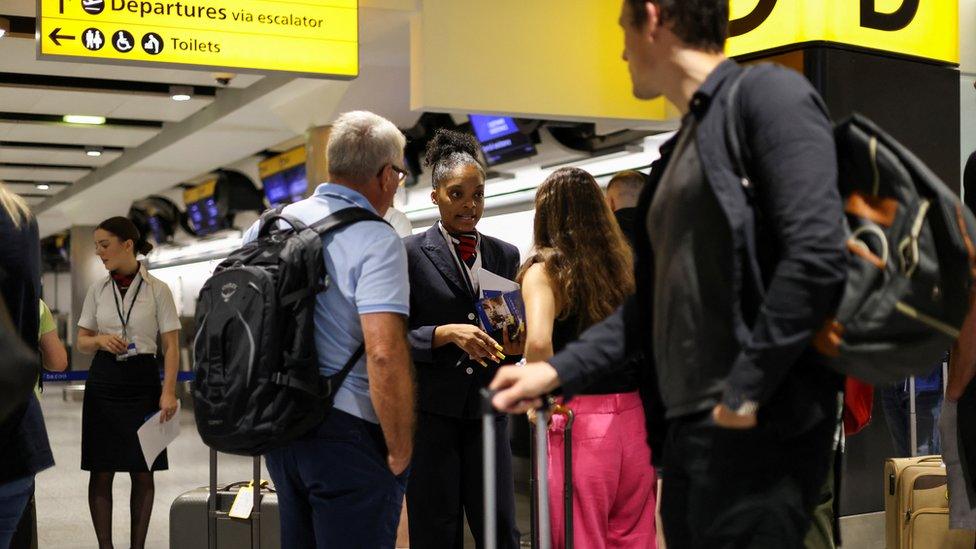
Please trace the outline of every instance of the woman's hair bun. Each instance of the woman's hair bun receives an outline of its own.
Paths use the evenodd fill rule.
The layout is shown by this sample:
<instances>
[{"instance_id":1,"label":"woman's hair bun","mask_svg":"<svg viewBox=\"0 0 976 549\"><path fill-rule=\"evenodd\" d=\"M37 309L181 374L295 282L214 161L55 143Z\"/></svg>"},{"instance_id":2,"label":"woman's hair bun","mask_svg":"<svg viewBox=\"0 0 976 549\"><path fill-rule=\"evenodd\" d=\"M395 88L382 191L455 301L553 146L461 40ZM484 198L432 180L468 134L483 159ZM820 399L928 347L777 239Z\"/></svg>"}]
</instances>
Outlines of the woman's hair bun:
<instances>
[{"instance_id":1,"label":"woman's hair bun","mask_svg":"<svg viewBox=\"0 0 976 549\"><path fill-rule=\"evenodd\" d=\"M480 163L480 147L474 136L470 134L446 129L438 129L433 137L427 144L425 156L425 165L431 168L454 153L467 154Z\"/></svg>"},{"instance_id":2,"label":"woman's hair bun","mask_svg":"<svg viewBox=\"0 0 976 549\"><path fill-rule=\"evenodd\" d=\"M140 254L144 255L148 255L154 248L153 244L147 240L141 240L136 243L136 251Z\"/></svg>"}]
</instances>

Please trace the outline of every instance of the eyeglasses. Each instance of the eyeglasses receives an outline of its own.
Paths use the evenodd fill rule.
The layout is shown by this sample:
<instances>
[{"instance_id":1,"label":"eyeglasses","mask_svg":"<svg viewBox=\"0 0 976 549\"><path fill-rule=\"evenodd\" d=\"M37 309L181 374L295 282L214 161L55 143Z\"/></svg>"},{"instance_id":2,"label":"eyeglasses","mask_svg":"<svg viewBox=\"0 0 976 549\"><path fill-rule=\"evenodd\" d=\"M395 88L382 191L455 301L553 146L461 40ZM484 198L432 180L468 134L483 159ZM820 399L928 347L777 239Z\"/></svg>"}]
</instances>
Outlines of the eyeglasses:
<instances>
[{"instance_id":1,"label":"eyeglasses","mask_svg":"<svg viewBox=\"0 0 976 549\"><path fill-rule=\"evenodd\" d=\"M409 174L409 172L399 167L394 164L388 164L391 168L397 175L398 183L403 184ZM385 166L377 173L377 177L381 175L386 166Z\"/></svg>"}]
</instances>

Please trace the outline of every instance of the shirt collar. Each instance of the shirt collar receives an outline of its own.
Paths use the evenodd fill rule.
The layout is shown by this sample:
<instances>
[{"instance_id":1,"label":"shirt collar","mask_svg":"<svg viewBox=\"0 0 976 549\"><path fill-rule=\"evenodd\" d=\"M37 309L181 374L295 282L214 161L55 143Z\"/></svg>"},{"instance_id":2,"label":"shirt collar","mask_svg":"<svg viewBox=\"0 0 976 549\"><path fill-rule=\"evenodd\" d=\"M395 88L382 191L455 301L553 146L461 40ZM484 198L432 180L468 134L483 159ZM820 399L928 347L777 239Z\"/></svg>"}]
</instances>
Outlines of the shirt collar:
<instances>
[{"instance_id":1,"label":"shirt collar","mask_svg":"<svg viewBox=\"0 0 976 549\"><path fill-rule=\"evenodd\" d=\"M689 104L689 112L695 115L696 118L700 120L707 111L712 101L723 84L738 68L738 64L733 59L726 59L715 68L709 75L697 91L693 94Z\"/></svg>"},{"instance_id":2,"label":"shirt collar","mask_svg":"<svg viewBox=\"0 0 976 549\"><path fill-rule=\"evenodd\" d=\"M148 283L150 283L148 274L148 270L144 261L139 261L139 269L133 279L132 285L137 284L140 279L144 280ZM113 284L113 277L112 273L108 273L103 283L103 287Z\"/></svg>"},{"instance_id":3,"label":"shirt collar","mask_svg":"<svg viewBox=\"0 0 976 549\"><path fill-rule=\"evenodd\" d=\"M357 206L368 210L373 213L378 214L378 213L369 201L359 192L347 186L333 183L323 183L317 187L314 194L317 196L322 196L329 195L341 197L352 202Z\"/></svg>"},{"instance_id":4,"label":"shirt collar","mask_svg":"<svg viewBox=\"0 0 976 549\"><path fill-rule=\"evenodd\" d=\"M443 225L441 221L438 221L438 227L441 233L444 237L447 242L453 244L455 240ZM475 230L474 235L476 238L476 246L480 248L480 242L481 236L479 232Z\"/></svg>"}]
</instances>

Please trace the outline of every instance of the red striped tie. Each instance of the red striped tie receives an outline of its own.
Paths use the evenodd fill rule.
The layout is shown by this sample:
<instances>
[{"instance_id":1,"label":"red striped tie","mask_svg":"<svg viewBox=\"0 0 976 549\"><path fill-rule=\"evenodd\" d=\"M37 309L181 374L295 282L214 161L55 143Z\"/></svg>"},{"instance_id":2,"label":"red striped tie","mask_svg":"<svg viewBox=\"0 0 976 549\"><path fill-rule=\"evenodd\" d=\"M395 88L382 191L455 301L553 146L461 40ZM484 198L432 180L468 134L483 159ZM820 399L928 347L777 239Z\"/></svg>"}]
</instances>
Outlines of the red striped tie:
<instances>
[{"instance_id":1,"label":"red striped tie","mask_svg":"<svg viewBox=\"0 0 976 549\"><path fill-rule=\"evenodd\" d=\"M456 242L457 251L461 259L470 269L474 264L477 253L477 235L464 233L462 234L452 235Z\"/></svg>"}]
</instances>

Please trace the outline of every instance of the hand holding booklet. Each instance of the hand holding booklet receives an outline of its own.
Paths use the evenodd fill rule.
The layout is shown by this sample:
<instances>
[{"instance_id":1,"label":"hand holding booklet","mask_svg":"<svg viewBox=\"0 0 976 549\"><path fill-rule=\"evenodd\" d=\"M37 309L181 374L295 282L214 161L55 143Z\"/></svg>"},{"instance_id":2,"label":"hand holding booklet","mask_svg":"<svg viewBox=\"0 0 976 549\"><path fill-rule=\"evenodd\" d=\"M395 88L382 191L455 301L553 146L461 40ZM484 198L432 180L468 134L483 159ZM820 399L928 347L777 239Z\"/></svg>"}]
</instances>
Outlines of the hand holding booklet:
<instances>
[{"instance_id":1,"label":"hand holding booklet","mask_svg":"<svg viewBox=\"0 0 976 549\"><path fill-rule=\"evenodd\" d=\"M508 334L512 337L524 328L525 318L525 309L520 290L520 286L514 282L482 268L478 275L482 295L482 299L475 304L482 328L497 341L501 341L504 327L508 326Z\"/></svg>"}]
</instances>

